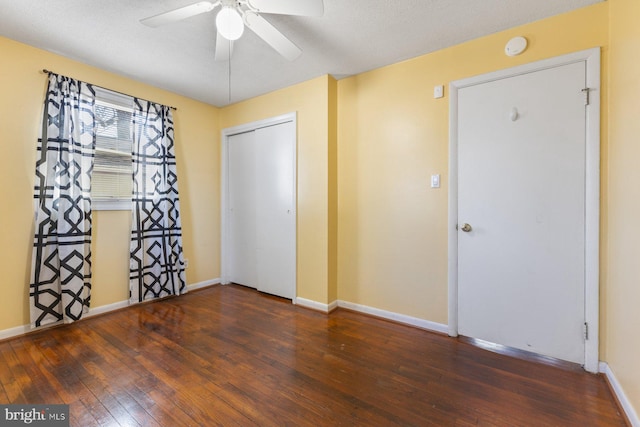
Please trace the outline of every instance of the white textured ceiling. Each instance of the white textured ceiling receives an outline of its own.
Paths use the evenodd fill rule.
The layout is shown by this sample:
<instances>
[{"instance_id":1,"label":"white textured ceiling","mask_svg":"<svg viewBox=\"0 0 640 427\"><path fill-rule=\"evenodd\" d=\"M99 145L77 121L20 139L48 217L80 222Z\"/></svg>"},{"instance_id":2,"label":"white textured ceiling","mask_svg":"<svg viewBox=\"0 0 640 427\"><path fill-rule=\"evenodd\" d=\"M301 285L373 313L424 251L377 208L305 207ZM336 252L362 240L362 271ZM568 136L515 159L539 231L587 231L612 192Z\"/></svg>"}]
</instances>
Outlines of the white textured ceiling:
<instances>
[{"instance_id":1,"label":"white textured ceiling","mask_svg":"<svg viewBox=\"0 0 640 427\"><path fill-rule=\"evenodd\" d=\"M214 61L215 33L215 13L207 13L158 28L149 28L139 23L140 19L193 3L193 0L0 0L0 35L217 106L222 106L282 88L326 74L341 78L414 57L485 35L599 2L604 0L324 0L325 14L321 18L274 15L262 15L304 51L296 61L288 62L249 30L236 42L231 63Z\"/></svg>"}]
</instances>

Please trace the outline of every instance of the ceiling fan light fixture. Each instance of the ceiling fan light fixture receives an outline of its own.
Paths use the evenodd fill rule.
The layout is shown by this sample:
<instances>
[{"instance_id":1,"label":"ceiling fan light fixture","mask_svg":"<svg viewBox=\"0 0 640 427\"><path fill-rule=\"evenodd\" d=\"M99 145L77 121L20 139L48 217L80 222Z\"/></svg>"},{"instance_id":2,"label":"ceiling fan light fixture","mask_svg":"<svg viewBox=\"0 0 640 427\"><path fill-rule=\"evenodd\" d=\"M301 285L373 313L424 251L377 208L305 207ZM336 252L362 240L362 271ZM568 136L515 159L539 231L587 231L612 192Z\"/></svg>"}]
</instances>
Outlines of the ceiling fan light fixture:
<instances>
[{"instance_id":1,"label":"ceiling fan light fixture","mask_svg":"<svg viewBox=\"0 0 640 427\"><path fill-rule=\"evenodd\" d=\"M217 13L216 22L217 30L225 39L233 41L239 39L242 35L244 31L244 21L235 8L229 7L224 7Z\"/></svg>"}]
</instances>

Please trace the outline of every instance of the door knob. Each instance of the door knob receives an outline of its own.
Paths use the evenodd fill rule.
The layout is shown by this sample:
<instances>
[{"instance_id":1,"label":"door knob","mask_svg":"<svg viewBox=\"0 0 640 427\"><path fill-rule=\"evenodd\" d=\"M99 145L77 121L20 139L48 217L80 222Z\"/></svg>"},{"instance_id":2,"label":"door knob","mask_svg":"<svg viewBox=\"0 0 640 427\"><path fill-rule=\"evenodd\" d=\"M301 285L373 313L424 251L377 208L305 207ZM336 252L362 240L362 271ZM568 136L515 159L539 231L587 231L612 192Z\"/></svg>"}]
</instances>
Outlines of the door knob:
<instances>
[{"instance_id":1,"label":"door knob","mask_svg":"<svg viewBox=\"0 0 640 427\"><path fill-rule=\"evenodd\" d=\"M464 223L461 228L462 231L466 232L470 232L472 229L471 225L467 223Z\"/></svg>"}]
</instances>

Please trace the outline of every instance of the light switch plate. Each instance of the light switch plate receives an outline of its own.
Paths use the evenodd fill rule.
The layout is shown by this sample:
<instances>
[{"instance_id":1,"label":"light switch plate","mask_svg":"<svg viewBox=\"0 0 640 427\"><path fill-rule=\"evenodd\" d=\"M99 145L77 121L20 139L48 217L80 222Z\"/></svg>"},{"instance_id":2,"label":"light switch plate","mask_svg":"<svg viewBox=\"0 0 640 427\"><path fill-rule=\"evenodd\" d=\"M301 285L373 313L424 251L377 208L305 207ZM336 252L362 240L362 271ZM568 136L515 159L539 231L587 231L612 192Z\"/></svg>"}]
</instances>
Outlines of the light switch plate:
<instances>
[{"instance_id":1,"label":"light switch plate","mask_svg":"<svg viewBox=\"0 0 640 427\"><path fill-rule=\"evenodd\" d=\"M442 85L436 85L438 86L434 86L434 98L436 99L445 97L444 96L444 86Z\"/></svg>"},{"instance_id":2,"label":"light switch plate","mask_svg":"<svg viewBox=\"0 0 640 427\"><path fill-rule=\"evenodd\" d=\"M433 174L435 175L431 175L431 188L440 188L440 174Z\"/></svg>"}]
</instances>

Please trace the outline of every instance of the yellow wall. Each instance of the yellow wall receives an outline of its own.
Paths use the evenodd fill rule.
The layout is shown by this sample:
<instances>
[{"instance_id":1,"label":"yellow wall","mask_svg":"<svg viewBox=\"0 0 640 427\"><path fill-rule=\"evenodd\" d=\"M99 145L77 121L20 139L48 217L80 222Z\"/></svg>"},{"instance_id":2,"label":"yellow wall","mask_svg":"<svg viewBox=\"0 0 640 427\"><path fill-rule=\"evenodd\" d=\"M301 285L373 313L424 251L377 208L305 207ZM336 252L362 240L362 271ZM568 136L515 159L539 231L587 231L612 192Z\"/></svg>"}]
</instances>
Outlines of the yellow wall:
<instances>
[{"instance_id":1,"label":"yellow wall","mask_svg":"<svg viewBox=\"0 0 640 427\"><path fill-rule=\"evenodd\" d=\"M339 299L447 324L447 287L448 95L442 99L433 99L433 87L460 79L538 60L598 46L603 46L603 70L605 77L608 45L608 3L597 5L529 24L339 81L338 169L339 231L338 291ZM504 44L513 36L525 36L530 42L528 50L519 57L507 57L504 53ZM441 174L441 189L430 189L430 174ZM603 120L606 124L606 90L603 90ZM606 155L606 132L601 142Z\"/></svg>"},{"instance_id":2,"label":"yellow wall","mask_svg":"<svg viewBox=\"0 0 640 427\"><path fill-rule=\"evenodd\" d=\"M611 51L610 55L609 152L609 182L607 190L609 205L607 232L602 234L608 241L608 260L607 295L605 303L607 307L606 359L634 407L640 414L640 319L640 284L640 184L640 27L638 23L640 16L640 3L636 0L610 0L609 4L610 10L610 37Z\"/></svg>"},{"instance_id":3,"label":"yellow wall","mask_svg":"<svg viewBox=\"0 0 640 427\"><path fill-rule=\"evenodd\" d=\"M331 77L325 76L226 107L220 112L220 130L292 112L297 112L297 265L297 296L325 304L329 302L330 284L330 233L336 231L329 226L330 217L328 209L330 197L329 191L330 143L330 107L331 93L335 83Z\"/></svg>"},{"instance_id":4,"label":"yellow wall","mask_svg":"<svg viewBox=\"0 0 640 427\"><path fill-rule=\"evenodd\" d=\"M190 284L213 279L219 277L219 134L217 122L218 110L214 107L70 60L5 38L0 38L0 118L0 146L3 153L0 157L0 171L4 192L0 208L0 269L3 273L0 283L0 331L29 323L28 289L33 231L33 207L32 200L37 139L39 131L46 85L46 75L40 72L43 68L115 90L177 107L174 117L185 256L190 260L186 278ZM128 254L130 213L126 211L114 212L94 212L93 245L93 281L92 308L126 300L128 296Z\"/></svg>"}]
</instances>

